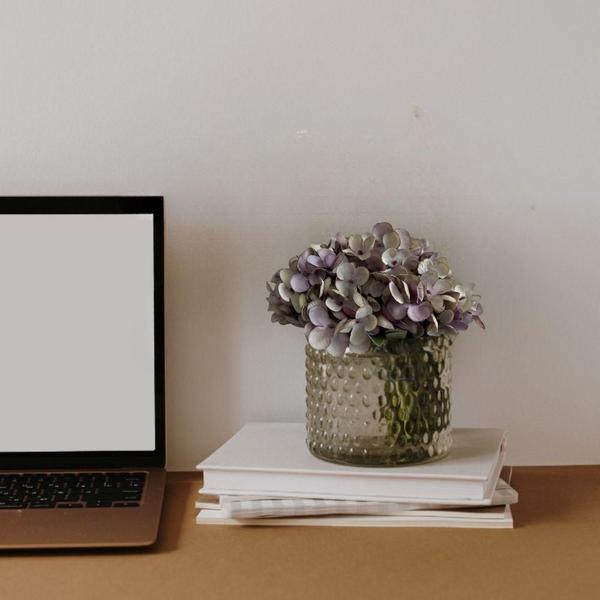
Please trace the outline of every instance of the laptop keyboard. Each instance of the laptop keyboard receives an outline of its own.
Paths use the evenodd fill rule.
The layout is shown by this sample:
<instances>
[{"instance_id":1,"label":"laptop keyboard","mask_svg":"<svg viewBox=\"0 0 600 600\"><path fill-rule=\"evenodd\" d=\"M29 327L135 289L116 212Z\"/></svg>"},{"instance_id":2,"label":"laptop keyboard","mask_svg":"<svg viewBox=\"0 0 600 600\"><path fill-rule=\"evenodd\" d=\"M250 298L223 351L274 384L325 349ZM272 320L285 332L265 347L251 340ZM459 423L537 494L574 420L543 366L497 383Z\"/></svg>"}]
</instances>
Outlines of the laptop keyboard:
<instances>
[{"instance_id":1,"label":"laptop keyboard","mask_svg":"<svg viewBox=\"0 0 600 600\"><path fill-rule=\"evenodd\" d=\"M0 509L86 508L137 507L141 503L147 474L143 472L89 472L71 473L0 473Z\"/></svg>"}]
</instances>

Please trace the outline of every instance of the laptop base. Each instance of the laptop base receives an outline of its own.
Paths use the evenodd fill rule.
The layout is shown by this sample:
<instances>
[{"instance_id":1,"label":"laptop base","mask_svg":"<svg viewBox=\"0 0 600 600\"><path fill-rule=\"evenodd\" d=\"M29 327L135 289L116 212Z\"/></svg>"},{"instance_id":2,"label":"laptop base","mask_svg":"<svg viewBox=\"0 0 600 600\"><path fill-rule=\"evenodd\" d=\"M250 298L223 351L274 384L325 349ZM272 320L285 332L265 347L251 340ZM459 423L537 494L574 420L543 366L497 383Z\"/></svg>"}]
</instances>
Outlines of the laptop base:
<instances>
[{"instance_id":1,"label":"laptop base","mask_svg":"<svg viewBox=\"0 0 600 600\"><path fill-rule=\"evenodd\" d=\"M142 469L137 466L136 471L146 471L147 477L143 497L139 507L81 508L16 509L0 510L0 549L21 549L119 547L137 547L153 545L157 538L166 478L165 470L156 468ZM131 468L110 469L111 472L130 472ZM97 471L106 473L106 469L84 469L90 472Z\"/></svg>"}]
</instances>

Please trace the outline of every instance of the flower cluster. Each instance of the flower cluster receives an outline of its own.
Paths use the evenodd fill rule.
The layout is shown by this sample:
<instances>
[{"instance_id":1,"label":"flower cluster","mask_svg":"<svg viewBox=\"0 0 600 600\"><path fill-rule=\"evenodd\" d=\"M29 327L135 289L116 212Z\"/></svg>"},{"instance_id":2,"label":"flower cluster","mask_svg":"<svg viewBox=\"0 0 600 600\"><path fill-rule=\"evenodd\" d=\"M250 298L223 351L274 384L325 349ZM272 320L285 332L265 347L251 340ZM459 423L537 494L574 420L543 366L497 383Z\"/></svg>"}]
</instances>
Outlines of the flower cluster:
<instances>
[{"instance_id":1,"label":"flower cluster","mask_svg":"<svg viewBox=\"0 0 600 600\"><path fill-rule=\"evenodd\" d=\"M371 233L346 236L338 233L328 244L312 245L300 255L291 259L288 267L277 272L267 284L269 308L273 322L304 327L309 344L314 348L339 356L347 352L362 353L406 338L428 336L453 335L468 328L472 320L484 327L480 317L482 309L478 296L473 293L473 284L461 284L454 277L446 259L430 249L427 240L414 238L406 231L384 222L375 224Z\"/></svg>"}]
</instances>

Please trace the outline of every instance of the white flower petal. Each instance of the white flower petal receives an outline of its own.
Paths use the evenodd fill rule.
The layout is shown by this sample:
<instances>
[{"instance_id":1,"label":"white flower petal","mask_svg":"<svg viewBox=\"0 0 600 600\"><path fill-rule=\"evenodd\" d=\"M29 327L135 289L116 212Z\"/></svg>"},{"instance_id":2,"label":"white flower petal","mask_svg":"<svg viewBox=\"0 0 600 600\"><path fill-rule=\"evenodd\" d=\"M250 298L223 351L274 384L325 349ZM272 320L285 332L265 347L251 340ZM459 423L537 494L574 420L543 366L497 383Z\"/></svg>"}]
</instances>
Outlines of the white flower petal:
<instances>
[{"instance_id":1,"label":"white flower petal","mask_svg":"<svg viewBox=\"0 0 600 600\"><path fill-rule=\"evenodd\" d=\"M388 249L397 249L400 244L400 236L396 231L392 231L385 234L382 241L385 248Z\"/></svg>"},{"instance_id":2,"label":"white flower petal","mask_svg":"<svg viewBox=\"0 0 600 600\"><path fill-rule=\"evenodd\" d=\"M372 309L368 304L367 306L363 306L356 311L356 319L359 320L365 318L370 315L372 315Z\"/></svg>"},{"instance_id":3,"label":"white flower petal","mask_svg":"<svg viewBox=\"0 0 600 600\"><path fill-rule=\"evenodd\" d=\"M400 321L406 316L408 308L408 304L401 304L394 301L390 301L387 305L387 310L393 320Z\"/></svg>"},{"instance_id":4,"label":"white flower petal","mask_svg":"<svg viewBox=\"0 0 600 600\"><path fill-rule=\"evenodd\" d=\"M407 299L410 300L411 295L409 286L405 280L402 280L402 283L404 290Z\"/></svg>"},{"instance_id":5,"label":"white flower petal","mask_svg":"<svg viewBox=\"0 0 600 600\"><path fill-rule=\"evenodd\" d=\"M429 296L429 301L436 312L441 312L444 308L444 301L442 297L440 296L431 296L430 298Z\"/></svg>"},{"instance_id":6,"label":"white flower petal","mask_svg":"<svg viewBox=\"0 0 600 600\"><path fill-rule=\"evenodd\" d=\"M301 300L301 296L300 294L292 293L290 298L291 300L292 305L296 313L300 313L302 310Z\"/></svg>"},{"instance_id":7,"label":"white flower petal","mask_svg":"<svg viewBox=\"0 0 600 600\"><path fill-rule=\"evenodd\" d=\"M336 285L337 290L343 297L349 297L354 290L354 286L350 283L342 280L337 280Z\"/></svg>"},{"instance_id":8,"label":"white flower petal","mask_svg":"<svg viewBox=\"0 0 600 600\"><path fill-rule=\"evenodd\" d=\"M343 262L338 265L336 271L336 275L338 279L343 280L348 280L352 279L354 274L355 268L354 264L347 262Z\"/></svg>"},{"instance_id":9,"label":"white flower petal","mask_svg":"<svg viewBox=\"0 0 600 600\"><path fill-rule=\"evenodd\" d=\"M378 315L377 320L377 324L381 327L385 329L393 330L394 326L387 318L382 315Z\"/></svg>"},{"instance_id":10,"label":"white flower petal","mask_svg":"<svg viewBox=\"0 0 600 600\"><path fill-rule=\"evenodd\" d=\"M394 230L391 224L387 222L381 222L375 224L372 230L373 235L375 236L377 240L381 241L384 235Z\"/></svg>"},{"instance_id":11,"label":"white flower petal","mask_svg":"<svg viewBox=\"0 0 600 600\"><path fill-rule=\"evenodd\" d=\"M410 271L412 271L416 270L419 262L419 259L415 256L412 255L407 257L403 260L403 266Z\"/></svg>"},{"instance_id":12,"label":"white flower petal","mask_svg":"<svg viewBox=\"0 0 600 600\"><path fill-rule=\"evenodd\" d=\"M334 329L334 336L340 333L346 327L348 320L347 318L342 318L344 319L340 319Z\"/></svg>"},{"instance_id":13,"label":"white flower petal","mask_svg":"<svg viewBox=\"0 0 600 600\"><path fill-rule=\"evenodd\" d=\"M434 262L434 268L438 273L440 277L444 278L451 274L451 271L449 267L447 259L444 257L437 257Z\"/></svg>"},{"instance_id":14,"label":"white flower petal","mask_svg":"<svg viewBox=\"0 0 600 600\"><path fill-rule=\"evenodd\" d=\"M348 241L350 249L354 252L361 252L363 249L363 237L357 234L355 234L350 236Z\"/></svg>"},{"instance_id":15,"label":"white flower petal","mask_svg":"<svg viewBox=\"0 0 600 600\"><path fill-rule=\"evenodd\" d=\"M325 327L332 323L329 314L326 309L326 308L321 305L311 306L308 310L308 315L311 322L315 325L319 327Z\"/></svg>"},{"instance_id":16,"label":"white flower petal","mask_svg":"<svg viewBox=\"0 0 600 600\"><path fill-rule=\"evenodd\" d=\"M419 304L411 304L408 308L408 317L416 323L423 321L427 319L431 316L432 312L432 306L427 302Z\"/></svg>"},{"instance_id":17,"label":"white flower petal","mask_svg":"<svg viewBox=\"0 0 600 600\"><path fill-rule=\"evenodd\" d=\"M361 266L355 269L354 280L358 286L362 286L368 281L369 277L369 270L365 267Z\"/></svg>"},{"instance_id":18,"label":"white flower petal","mask_svg":"<svg viewBox=\"0 0 600 600\"><path fill-rule=\"evenodd\" d=\"M362 354L367 353L371 346L371 340L367 337L361 344L354 344L350 343L349 349L351 353Z\"/></svg>"},{"instance_id":19,"label":"white flower petal","mask_svg":"<svg viewBox=\"0 0 600 600\"><path fill-rule=\"evenodd\" d=\"M283 283L278 284L278 293L282 300L286 302L290 302L290 291L288 287Z\"/></svg>"},{"instance_id":20,"label":"white flower petal","mask_svg":"<svg viewBox=\"0 0 600 600\"><path fill-rule=\"evenodd\" d=\"M450 310L444 310L444 311L440 313L437 317L438 320L441 325L448 325L453 321L454 317L454 311Z\"/></svg>"},{"instance_id":21,"label":"white flower petal","mask_svg":"<svg viewBox=\"0 0 600 600\"><path fill-rule=\"evenodd\" d=\"M349 335L341 333L334 336L330 344L327 348L328 353L334 356L342 356L345 352L348 346L349 340Z\"/></svg>"},{"instance_id":22,"label":"white flower petal","mask_svg":"<svg viewBox=\"0 0 600 600\"><path fill-rule=\"evenodd\" d=\"M356 323L357 322L353 319L349 319L351 320L346 319L344 325L339 329L339 333L350 333L350 332Z\"/></svg>"},{"instance_id":23,"label":"white flower petal","mask_svg":"<svg viewBox=\"0 0 600 600\"><path fill-rule=\"evenodd\" d=\"M392 267L399 263L398 251L394 248L390 248L385 250L381 256L382 261L388 266Z\"/></svg>"},{"instance_id":24,"label":"white flower petal","mask_svg":"<svg viewBox=\"0 0 600 600\"><path fill-rule=\"evenodd\" d=\"M374 314L370 314L363 320L363 324L366 331L368 332L372 331L377 327L378 323L378 321Z\"/></svg>"},{"instance_id":25,"label":"white flower petal","mask_svg":"<svg viewBox=\"0 0 600 600\"><path fill-rule=\"evenodd\" d=\"M389 287L390 292L392 296L399 304L403 304L405 303L405 299L402 295L396 284L394 282L390 282Z\"/></svg>"},{"instance_id":26,"label":"white flower petal","mask_svg":"<svg viewBox=\"0 0 600 600\"><path fill-rule=\"evenodd\" d=\"M362 243L363 251L370 251L373 247L375 243L375 239L373 235L369 234L367 234L362 237Z\"/></svg>"},{"instance_id":27,"label":"white flower petal","mask_svg":"<svg viewBox=\"0 0 600 600\"><path fill-rule=\"evenodd\" d=\"M370 281L365 285L368 285L368 292L372 297L376 298L381 297L386 287L384 283L380 281L374 279L370 279Z\"/></svg>"},{"instance_id":28,"label":"white flower petal","mask_svg":"<svg viewBox=\"0 0 600 600\"><path fill-rule=\"evenodd\" d=\"M338 312L342 310L342 308L343 304L337 300L332 297L327 297L325 301L327 308L333 312Z\"/></svg>"},{"instance_id":29,"label":"white flower petal","mask_svg":"<svg viewBox=\"0 0 600 600\"><path fill-rule=\"evenodd\" d=\"M333 335L333 329L329 328L321 327L315 327L310 333L308 339L309 343L314 349L319 350L324 350L330 345Z\"/></svg>"},{"instance_id":30,"label":"white flower petal","mask_svg":"<svg viewBox=\"0 0 600 600\"><path fill-rule=\"evenodd\" d=\"M292 277L294 273L291 269L283 269L279 271L279 276L281 280L288 288Z\"/></svg>"},{"instance_id":31,"label":"white flower petal","mask_svg":"<svg viewBox=\"0 0 600 600\"><path fill-rule=\"evenodd\" d=\"M428 258L426 258L420 262L417 269L418 273L422 275L431 270L433 270L433 263L432 259Z\"/></svg>"},{"instance_id":32,"label":"white flower petal","mask_svg":"<svg viewBox=\"0 0 600 600\"><path fill-rule=\"evenodd\" d=\"M447 292L452 290L453 287L451 282L446 279L439 279L432 285L432 294L443 294Z\"/></svg>"},{"instance_id":33,"label":"white flower petal","mask_svg":"<svg viewBox=\"0 0 600 600\"><path fill-rule=\"evenodd\" d=\"M356 305L360 307L364 307L366 303L364 298L363 297L359 292L355 290L353 294L353 300Z\"/></svg>"},{"instance_id":34,"label":"white flower petal","mask_svg":"<svg viewBox=\"0 0 600 600\"><path fill-rule=\"evenodd\" d=\"M405 249L409 250L411 246L411 237L408 231L404 229L399 229L397 230L396 230L400 238L400 248Z\"/></svg>"},{"instance_id":35,"label":"white flower petal","mask_svg":"<svg viewBox=\"0 0 600 600\"><path fill-rule=\"evenodd\" d=\"M364 343L365 339L368 340L368 336L363 325L357 323L353 328L350 334L350 340L351 344L355 346L359 346Z\"/></svg>"},{"instance_id":36,"label":"white flower petal","mask_svg":"<svg viewBox=\"0 0 600 600\"><path fill-rule=\"evenodd\" d=\"M421 280L425 286L429 289L433 289L434 285L439 281L446 281L444 280L439 280L437 274L432 271L428 271L421 275ZM437 293L439 292L434 292Z\"/></svg>"}]
</instances>

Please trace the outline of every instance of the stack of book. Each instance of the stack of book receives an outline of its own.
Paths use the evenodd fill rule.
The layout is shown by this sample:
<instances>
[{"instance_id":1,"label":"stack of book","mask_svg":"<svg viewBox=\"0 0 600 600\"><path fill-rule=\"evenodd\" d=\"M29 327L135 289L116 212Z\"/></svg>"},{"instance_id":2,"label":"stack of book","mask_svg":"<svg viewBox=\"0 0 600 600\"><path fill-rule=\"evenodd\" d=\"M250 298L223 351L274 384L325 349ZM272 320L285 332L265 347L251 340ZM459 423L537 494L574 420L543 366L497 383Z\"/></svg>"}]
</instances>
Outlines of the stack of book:
<instances>
[{"instance_id":1,"label":"stack of book","mask_svg":"<svg viewBox=\"0 0 600 600\"><path fill-rule=\"evenodd\" d=\"M496 429L454 429L452 450L449 456L439 461L388 468L353 467L326 462L311 456L305 444L305 426L300 423L249 423L212 455L196 467L205 474L196 507L201 509L196 519L197 524L251 525L293 525L389 527L396 526L511 528L513 523L510 505L517 502L518 494L500 476L506 450L506 432Z\"/></svg>"}]
</instances>

